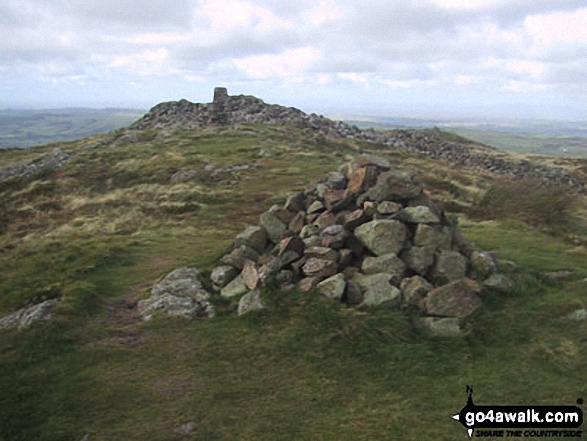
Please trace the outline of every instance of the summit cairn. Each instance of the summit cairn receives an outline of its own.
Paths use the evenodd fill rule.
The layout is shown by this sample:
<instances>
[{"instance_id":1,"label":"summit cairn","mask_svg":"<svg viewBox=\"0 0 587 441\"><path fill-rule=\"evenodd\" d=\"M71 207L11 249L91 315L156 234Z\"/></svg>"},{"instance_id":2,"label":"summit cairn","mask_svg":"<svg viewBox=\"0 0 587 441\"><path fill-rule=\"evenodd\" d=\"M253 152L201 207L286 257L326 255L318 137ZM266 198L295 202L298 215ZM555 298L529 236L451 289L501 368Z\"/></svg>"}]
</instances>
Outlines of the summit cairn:
<instances>
[{"instance_id":1,"label":"summit cairn","mask_svg":"<svg viewBox=\"0 0 587 441\"><path fill-rule=\"evenodd\" d=\"M511 291L512 283L504 274L499 274L493 256L480 250L461 236L456 216L444 212L423 190L422 184L413 172L394 168L385 158L363 153L334 172L328 173L319 183L288 197L283 206L274 205L260 216L259 225L246 228L236 239L230 253L224 256L212 273L213 288L225 298L249 300L251 291L258 298L260 288L271 282L286 287L296 285L303 291L316 290L331 299L358 307L381 307L399 309L415 309L421 311L420 325L444 335L460 333L460 322L482 306L480 293Z\"/></svg>"}]
</instances>

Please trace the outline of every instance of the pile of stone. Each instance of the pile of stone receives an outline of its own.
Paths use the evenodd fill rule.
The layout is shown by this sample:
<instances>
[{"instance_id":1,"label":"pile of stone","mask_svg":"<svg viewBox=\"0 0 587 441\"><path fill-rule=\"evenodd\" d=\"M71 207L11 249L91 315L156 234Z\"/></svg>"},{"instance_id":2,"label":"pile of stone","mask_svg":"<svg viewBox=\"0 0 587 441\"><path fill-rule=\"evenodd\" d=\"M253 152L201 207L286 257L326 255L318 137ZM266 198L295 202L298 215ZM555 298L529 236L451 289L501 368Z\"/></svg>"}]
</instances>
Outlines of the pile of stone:
<instances>
[{"instance_id":1,"label":"pile of stone","mask_svg":"<svg viewBox=\"0 0 587 441\"><path fill-rule=\"evenodd\" d=\"M342 166L339 171L328 173L321 182L303 192L291 195L283 206L274 206L260 216L259 225L249 227L237 236L231 251L211 273L213 288L227 299L241 299L239 308L262 308L259 288L270 283L286 287L295 285L307 292L314 288L331 299L362 307L414 308L422 311L422 325L449 333L459 332L461 321L481 306L480 293L485 292L506 292L512 288L512 282L499 271L493 255L481 251L460 235L456 217L446 213L425 194L417 176L410 171L394 169L385 158L365 154Z\"/></svg>"},{"instance_id":2,"label":"pile of stone","mask_svg":"<svg viewBox=\"0 0 587 441\"><path fill-rule=\"evenodd\" d=\"M210 103L192 103L186 100L162 103L154 107L143 117L131 125L128 131L121 134L121 139L131 137L134 130L164 130L170 128L195 129L201 127L259 123L274 124L284 124L315 131L317 135L350 138L421 153L431 157L457 163L463 166L482 171L519 178L538 178L548 182L567 184L580 189L584 186L581 180L564 169L544 165L526 160L517 160L508 156L471 150L468 146L462 143L443 140L436 131L407 130L377 131L372 129L364 130L341 121L333 121L321 115L307 114L296 108L268 104L253 96L229 96L225 88L216 88L214 92L214 101Z\"/></svg>"}]
</instances>

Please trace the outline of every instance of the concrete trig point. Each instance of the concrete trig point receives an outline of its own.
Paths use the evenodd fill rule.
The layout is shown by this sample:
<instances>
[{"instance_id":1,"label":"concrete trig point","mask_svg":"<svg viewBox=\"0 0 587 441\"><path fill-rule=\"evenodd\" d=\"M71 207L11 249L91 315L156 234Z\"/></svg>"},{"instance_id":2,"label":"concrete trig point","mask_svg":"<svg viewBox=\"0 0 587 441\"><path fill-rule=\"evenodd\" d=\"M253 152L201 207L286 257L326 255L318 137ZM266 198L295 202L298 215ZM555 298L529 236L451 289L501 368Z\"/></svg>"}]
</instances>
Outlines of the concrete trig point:
<instances>
[{"instance_id":1,"label":"concrete trig point","mask_svg":"<svg viewBox=\"0 0 587 441\"><path fill-rule=\"evenodd\" d=\"M224 101L228 96L227 88L223 87L216 87L214 90L214 94L213 103L216 103Z\"/></svg>"}]
</instances>

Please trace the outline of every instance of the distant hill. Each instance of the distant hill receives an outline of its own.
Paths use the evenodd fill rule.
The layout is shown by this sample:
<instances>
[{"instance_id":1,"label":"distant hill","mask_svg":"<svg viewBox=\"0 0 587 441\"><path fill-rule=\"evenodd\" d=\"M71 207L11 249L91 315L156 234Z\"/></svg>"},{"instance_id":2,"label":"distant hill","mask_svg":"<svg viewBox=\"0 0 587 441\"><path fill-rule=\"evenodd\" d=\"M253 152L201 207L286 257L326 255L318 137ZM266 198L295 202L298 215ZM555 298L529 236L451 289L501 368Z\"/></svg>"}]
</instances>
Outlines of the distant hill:
<instances>
[{"instance_id":1,"label":"distant hill","mask_svg":"<svg viewBox=\"0 0 587 441\"><path fill-rule=\"evenodd\" d=\"M55 142L68 141L114 130L128 125L143 115L143 111L135 109L120 109L116 108L108 109L66 108L64 109L8 109L0 110L0 149L30 147Z\"/></svg>"}]
</instances>

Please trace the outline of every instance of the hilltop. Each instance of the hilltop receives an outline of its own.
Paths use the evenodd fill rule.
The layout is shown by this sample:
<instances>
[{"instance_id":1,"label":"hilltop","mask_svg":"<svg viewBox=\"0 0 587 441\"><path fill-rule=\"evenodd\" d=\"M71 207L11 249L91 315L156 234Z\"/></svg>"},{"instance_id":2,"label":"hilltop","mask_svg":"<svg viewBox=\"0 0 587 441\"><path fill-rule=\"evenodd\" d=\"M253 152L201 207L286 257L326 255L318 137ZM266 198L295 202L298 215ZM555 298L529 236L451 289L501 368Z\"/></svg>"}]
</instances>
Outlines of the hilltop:
<instances>
[{"instance_id":1,"label":"hilltop","mask_svg":"<svg viewBox=\"0 0 587 441\"><path fill-rule=\"evenodd\" d=\"M448 418L465 404L465 384L474 385L477 404L573 404L586 393L583 375L587 362L582 314L587 263L587 214L584 194L576 189L584 182L584 163L578 159L533 158L503 153L439 131L400 130L385 132L357 129L297 110L268 105L253 97L232 97L220 92L221 104L161 103L126 129L34 149L1 151L0 214L0 317L30 305L55 300L50 320L41 320L24 329L0 329L0 438L14 440L168 440L191 435L193 439L254 439L258 440L455 439L465 435L461 426ZM425 191L448 219L458 218L462 236L506 263L502 270L516 283L511 292L483 297L483 305L464 321L462 336L448 339L428 336L412 326L410 311L380 308L357 310L312 290L263 288L264 309L237 317L237 301L214 294L209 299L217 314L212 318L159 318L143 322L138 306L174 270L184 267L199 269L205 289L213 293L210 277L242 230L260 223L261 215L299 193L314 194L323 178L363 154L385 158L391 169L416 175ZM514 178L516 167L531 174Z\"/></svg>"}]
</instances>

